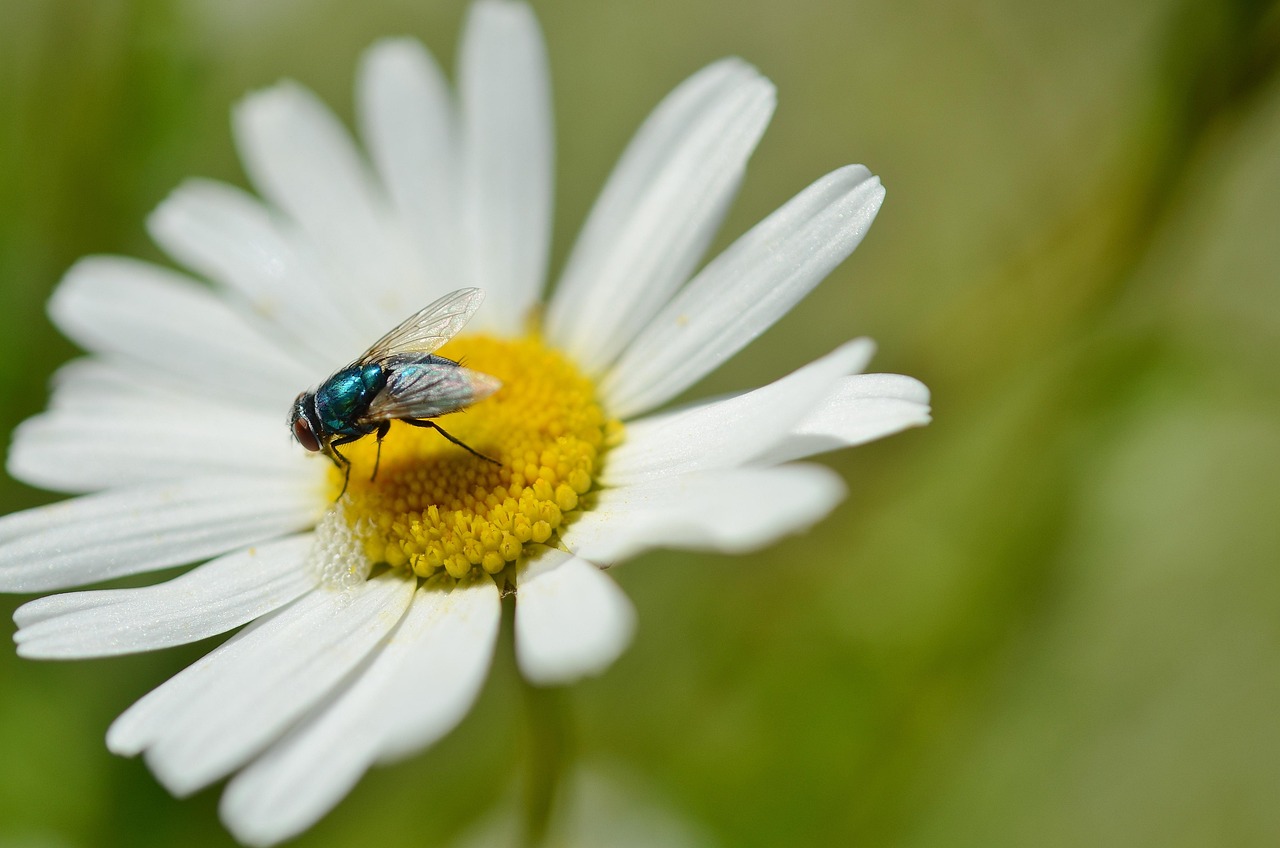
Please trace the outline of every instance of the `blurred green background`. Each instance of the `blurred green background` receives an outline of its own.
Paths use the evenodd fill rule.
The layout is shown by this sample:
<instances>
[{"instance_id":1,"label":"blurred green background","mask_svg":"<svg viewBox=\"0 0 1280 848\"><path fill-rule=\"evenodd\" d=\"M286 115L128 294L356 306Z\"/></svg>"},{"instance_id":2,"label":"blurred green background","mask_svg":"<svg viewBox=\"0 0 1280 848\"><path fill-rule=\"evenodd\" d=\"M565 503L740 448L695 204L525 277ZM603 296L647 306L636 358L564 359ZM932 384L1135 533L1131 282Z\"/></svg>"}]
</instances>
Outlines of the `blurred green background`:
<instances>
[{"instance_id":1,"label":"blurred green background","mask_svg":"<svg viewBox=\"0 0 1280 848\"><path fill-rule=\"evenodd\" d=\"M1275 3L1192 0L733 2L535 2L550 47L558 136L556 257L561 257L626 139L651 107L684 76L723 54L747 57L779 85L780 104L720 242L725 243L820 174L854 160L870 165L889 187L882 214L862 248L790 316L698 389L698 394L745 387L779 376L859 333L879 340L878 369L918 375L934 389L934 426L826 459L850 481L850 499L814 532L747 558L655 553L613 572L640 609L634 647L603 678L547 696L561 712L570 760L619 768L648 796L718 845L1179 846L1280 844L1280 17ZM464 3L210 0L6 0L0 7L0 438L44 405L48 375L75 350L50 327L42 306L61 273L81 254L108 252L160 258L143 233L143 216L186 175L243 181L226 126L229 107L242 93L288 75L314 88L348 119L356 57L377 36L415 34L450 68ZM139 763L110 756L101 737L117 712L210 648L208 643L148 656L60 664L25 662L0 649L0 847L230 845L216 818L217 789L182 802L169 798ZM398 767L376 770L299 845L448 844L506 796L533 746L512 659L502 654L473 714L439 746ZM0 513L48 502L52 496L0 478ZM2 620L24 599L2 598Z\"/></svg>"}]
</instances>

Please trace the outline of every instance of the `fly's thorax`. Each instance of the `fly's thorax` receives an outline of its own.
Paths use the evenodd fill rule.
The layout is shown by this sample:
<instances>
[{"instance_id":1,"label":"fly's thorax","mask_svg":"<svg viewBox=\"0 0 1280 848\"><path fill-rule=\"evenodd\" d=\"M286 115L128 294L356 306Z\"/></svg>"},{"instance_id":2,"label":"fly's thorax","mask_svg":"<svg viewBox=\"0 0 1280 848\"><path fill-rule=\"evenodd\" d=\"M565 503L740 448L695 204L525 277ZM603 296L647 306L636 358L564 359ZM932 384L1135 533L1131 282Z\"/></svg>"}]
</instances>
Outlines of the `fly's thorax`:
<instances>
[{"instance_id":1,"label":"fly's thorax","mask_svg":"<svg viewBox=\"0 0 1280 848\"><path fill-rule=\"evenodd\" d=\"M457 578L472 573L500 574L519 561L529 545L554 544L556 535L581 510L584 496L590 494L608 446L620 436L620 426L607 418L593 385L569 360L534 337L511 340L472 335L451 341L441 353L501 382L496 393L458 413L435 419L448 433L496 463L472 455L431 430L395 422L383 442L377 479L370 480L377 449L375 438L362 439L342 449L352 463L350 484L338 507L344 528L356 537L370 567L380 565L409 570L422 577L447 574ZM332 497L342 486L341 473L334 471Z\"/></svg>"},{"instance_id":2,"label":"fly's thorax","mask_svg":"<svg viewBox=\"0 0 1280 848\"><path fill-rule=\"evenodd\" d=\"M353 434L366 430L356 426L356 421L368 407L373 398L385 383L387 375L380 364L356 364L338 371L325 381L315 393L315 404L319 420L328 433Z\"/></svg>"}]
</instances>

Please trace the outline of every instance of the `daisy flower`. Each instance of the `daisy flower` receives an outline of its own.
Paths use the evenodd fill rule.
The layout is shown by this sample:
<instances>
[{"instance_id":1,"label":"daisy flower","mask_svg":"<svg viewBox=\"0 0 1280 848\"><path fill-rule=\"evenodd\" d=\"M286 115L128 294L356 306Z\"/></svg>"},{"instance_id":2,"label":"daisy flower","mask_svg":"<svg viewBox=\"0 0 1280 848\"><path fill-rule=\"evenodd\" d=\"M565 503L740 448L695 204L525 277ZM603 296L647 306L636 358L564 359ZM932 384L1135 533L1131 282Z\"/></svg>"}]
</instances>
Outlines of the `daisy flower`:
<instances>
[{"instance_id":1,"label":"daisy flower","mask_svg":"<svg viewBox=\"0 0 1280 848\"><path fill-rule=\"evenodd\" d=\"M821 177L698 270L774 107L774 87L742 60L720 60L680 84L645 120L596 201L554 290L542 305L552 218L553 140L547 61L537 23L525 4L488 0L469 11L453 93L428 53L414 40L385 40L369 50L358 69L357 112L362 149L315 96L290 81L250 95L234 111L234 137L256 195L203 179L182 184L147 220L151 236L190 275L123 257L87 257L69 271L49 303L54 323L90 353L57 372L49 409L18 427L7 463L13 477L76 498L0 518L0 590L37 594L202 562L157 585L55 594L29 602L16 612L18 653L31 658L78 658L154 650L242 628L222 645L142 698L109 727L107 746L119 755L141 755L168 790L184 796L228 776L221 817L242 842L269 845L304 830L335 805L368 768L421 750L461 721L484 682L499 629L501 596L514 594L514 635L519 671L534 684L561 684L604 670L625 648L634 632L634 607L603 569L653 547L745 552L812 525L842 498L843 483L829 468L793 461L928 422L927 389L904 375L862 374L873 345L859 339L758 390L655 413L773 324L858 246L885 196L878 179L857 165ZM484 307L440 353L503 381L497 394L446 420L450 433L499 463L484 462L429 431L396 424L385 440L375 481L373 438L344 448L354 465L347 493L334 466L291 441L285 420L295 395L317 384L422 305L464 285L487 291Z\"/></svg>"}]
</instances>

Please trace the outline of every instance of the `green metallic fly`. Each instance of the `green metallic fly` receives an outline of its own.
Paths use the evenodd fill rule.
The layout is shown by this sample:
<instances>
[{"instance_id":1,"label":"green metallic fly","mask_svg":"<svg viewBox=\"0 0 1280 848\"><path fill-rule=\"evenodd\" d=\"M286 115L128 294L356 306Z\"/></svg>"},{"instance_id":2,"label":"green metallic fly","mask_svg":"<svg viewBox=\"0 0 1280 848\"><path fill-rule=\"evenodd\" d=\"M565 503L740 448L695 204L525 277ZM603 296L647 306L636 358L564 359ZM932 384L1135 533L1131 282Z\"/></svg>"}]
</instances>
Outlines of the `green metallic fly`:
<instances>
[{"instance_id":1,"label":"green metallic fly","mask_svg":"<svg viewBox=\"0 0 1280 848\"><path fill-rule=\"evenodd\" d=\"M342 494L346 492L351 463L337 448L376 433L379 450L373 473L376 478L382 440L388 433L392 420L436 430L452 443L489 462L496 463L449 434L432 419L462 409L493 394L502 386L497 378L463 367L458 363L433 353L460 331L481 304L485 293L476 287L453 291L417 312L382 337L361 356L326 379L316 390L301 392L293 403L290 420L294 437L307 451L321 451L345 472Z\"/></svg>"}]
</instances>

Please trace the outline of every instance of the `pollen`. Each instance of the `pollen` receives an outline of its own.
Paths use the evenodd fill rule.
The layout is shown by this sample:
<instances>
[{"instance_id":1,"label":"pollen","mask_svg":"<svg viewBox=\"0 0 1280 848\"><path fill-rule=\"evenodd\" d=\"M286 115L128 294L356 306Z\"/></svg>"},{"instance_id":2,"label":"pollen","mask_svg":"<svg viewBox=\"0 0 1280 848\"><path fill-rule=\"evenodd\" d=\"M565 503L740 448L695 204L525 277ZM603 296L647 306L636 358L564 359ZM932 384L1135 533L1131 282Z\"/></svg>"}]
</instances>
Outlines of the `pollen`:
<instances>
[{"instance_id":1,"label":"pollen","mask_svg":"<svg viewBox=\"0 0 1280 848\"><path fill-rule=\"evenodd\" d=\"M503 381L497 393L459 412L434 420L451 435L493 462L473 455L432 430L395 422L383 441L376 479L370 480L377 455L376 439L372 435L342 449L352 463L349 487L336 510L368 562L411 571L423 579L445 574L457 579L481 572L496 576L520 560L529 545L555 544L555 537L580 512L583 497L593 488L606 449L621 436L621 424L608 418L596 398L595 387L571 362L533 336L512 340L479 335L456 338L438 353ZM342 474L334 470L332 496L341 491Z\"/></svg>"}]
</instances>

